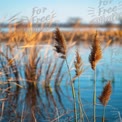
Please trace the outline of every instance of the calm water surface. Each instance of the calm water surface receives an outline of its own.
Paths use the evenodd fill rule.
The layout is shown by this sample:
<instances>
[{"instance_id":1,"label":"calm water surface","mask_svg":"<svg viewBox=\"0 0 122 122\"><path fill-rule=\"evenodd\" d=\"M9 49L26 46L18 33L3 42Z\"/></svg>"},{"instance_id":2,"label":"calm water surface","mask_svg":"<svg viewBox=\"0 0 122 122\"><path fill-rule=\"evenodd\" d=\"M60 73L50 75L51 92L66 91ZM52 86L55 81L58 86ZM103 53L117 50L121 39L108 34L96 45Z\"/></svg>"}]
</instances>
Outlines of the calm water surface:
<instances>
[{"instance_id":1,"label":"calm water surface","mask_svg":"<svg viewBox=\"0 0 122 122\"><path fill-rule=\"evenodd\" d=\"M45 74L44 74L40 77L40 81L38 84L38 90L26 88L26 82L20 81L20 84L25 86L25 87L18 90L19 91L12 90L6 94L3 89L0 92L1 92L0 99L0 108L1 122L9 122L7 121L14 122L32 122L36 121L41 122L73 122L74 120L73 103L72 92L71 87L69 83L69 76L67 72L67 67L65 61L62 67L63 67L61 74L65 73L65 74L59 87L54 85L56 81L55 78L57 72L55 73L54 73L53 77L50 82L50 88L44 88L43 85ZM106 48L103 52L103 56L102 60L98 63L96 71L97 71L97 97L99 97L105 84L110 80L112 83L112 93L111 98L106 107L106 109L105 122L122 122L121 118L122 116L122 48L119 46L113 46ZM79 49L80 54L83 60L84 64L83 66L85 70L81 76L80 77L80 82L81 98L84 110L84 121L87 122L92 122L93 120L93 107L92 103L93 99L93 87L94 73L90 66L88 59L90 53L90 49L86 47L84 48L83 46L79 46ZM75 48L70 49L68 56L68 63L71 67L72 78L75 75L73 63L75 59L75 49L78 48L78 47L73 47ZM100 103L98 99L97 100L97 111L96 113L97 117L97 122L102 122L103 107ZM78 96L78 81L76 78L75 83L76 96ZM18 65L20 72L23 74L24 67L21 63L20 65ZM54 55L50 50L47 57L52 57L52 54L57 57L57 54ZM78 97L77 99L77 103L78 119L79 117L79 112ZM40 54L40 55L44 55L45 45ZM63 60L56 58L57 62L61 62ZM12 85L13 90L14 89L15 85ZM7 100L2 100L3 98L7 98ZM1 81L5 78L1 77ZM2 84L1 86L1 90L3 88Z\"/></svg>"}]
</instances>

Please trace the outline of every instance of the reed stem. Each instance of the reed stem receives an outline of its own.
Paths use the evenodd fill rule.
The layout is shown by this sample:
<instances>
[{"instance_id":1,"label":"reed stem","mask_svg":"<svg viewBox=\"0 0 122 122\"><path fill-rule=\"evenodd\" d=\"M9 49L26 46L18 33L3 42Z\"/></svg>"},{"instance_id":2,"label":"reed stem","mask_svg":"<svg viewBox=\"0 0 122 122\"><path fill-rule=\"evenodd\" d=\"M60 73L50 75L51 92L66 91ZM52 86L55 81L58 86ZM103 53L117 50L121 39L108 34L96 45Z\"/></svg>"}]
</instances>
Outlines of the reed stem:
<instances>
[{"instance_id":1,"label":"reed stem","mask_svg":"<svg viewBox=\"0 0 122 122\"><path fill-rule=\"evenodd\" d=\"M74 112L75 122L77 122L77 113L76 100L76 95L74 86L73 81L71 84L73 97L74 103ZM67 59L66 57L66 62L68 70L68 71L70 78L70 82L72 78L71 75L70 70Z\"/></svg>"},{"instance_id":2,"label":"reed stem","mask_svg":"<svg viewBox=\"0 0 122 122\"><path fill-rule=\"evenodd\" d=\"M83 113L83 109L82 102L80 96L81 96L80 91L80 81L78 76L78 100L80 112L80 118L81 122L84 122Z\"/></svg>"},{"instance_id":3,"label":"reed stem","mask_svg":"<svg viewBox=\"0 0 122 122\"><path fill-rule=\"evenodd\" d=\"M93 121L96 122L96 69L95 67L94 74L94 87L93 100Z\"/></svg>"},{"instance_id":4,"label":"reed stem","mask_svg":"<svg viewBox=\"0 0 122 122\"><path fill-rule=\"evenodd\" d=\"M104 105L103 112L102 122L105 122L105 107Z\"/></svg>"}]
</instances>

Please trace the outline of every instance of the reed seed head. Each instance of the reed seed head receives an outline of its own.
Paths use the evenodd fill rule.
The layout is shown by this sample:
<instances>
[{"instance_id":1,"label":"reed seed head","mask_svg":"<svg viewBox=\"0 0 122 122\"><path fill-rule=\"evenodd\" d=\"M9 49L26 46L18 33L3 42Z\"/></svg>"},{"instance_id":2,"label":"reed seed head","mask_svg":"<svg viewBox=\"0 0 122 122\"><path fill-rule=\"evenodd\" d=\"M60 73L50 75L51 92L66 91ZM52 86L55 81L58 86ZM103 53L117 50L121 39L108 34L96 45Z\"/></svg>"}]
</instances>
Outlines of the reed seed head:
<instances>
[{"instance_id":1,"label":"reed seed head","mask_svg":"<svg viewBox=\"0 0 122 122\"><path fill-rule=\"evenodd\" d=\"M97 34L96 32L95 39L93 41L91 49L91 53L89 57L89 61L93 70L95 70L96 66L98 62L102 57L102 51L100 43L100 42L101 41L97 40L96 36L97 38Z\"/></svg>"},{"instance_id":2,"label":"reed seed head","mask_svg":"<svg viewBox=\"0 0 122 122\"><path fill-rule=\"evenodd\" d=\"M62 54L61 58L67 59L66 58L66 56L67 48L65 39L63 35L60 31L59 28L56 28L55 35L55 39L54 37L55 41L55 46L54 46L56 50L56 52Z\"/></svg>"},{"instance_id":3,"label":"reed seed head","mask_svg":"<svg viewBox=\"0 0 122 122\"><path fill-rule=\"evenodd\" d=\"M78 52L78 49L76 52L76 61L74 62L75 66L76 71L75 69L76 75L76 76L80 76L83 72L83 68L82 67L83 63L81 58Z\"/></svg>"},{"instance_id":4,"label":"reed seed head","mask_svg":"<svg viewBox=\"0 0 122 122\"><path fill-rule=\"evenodd\" d=\"M106 106L110 98L112 92L112 88L110 80L105 86L100 97L99 98L100 101L103 106Z\"/></svg>"}]
</instances>

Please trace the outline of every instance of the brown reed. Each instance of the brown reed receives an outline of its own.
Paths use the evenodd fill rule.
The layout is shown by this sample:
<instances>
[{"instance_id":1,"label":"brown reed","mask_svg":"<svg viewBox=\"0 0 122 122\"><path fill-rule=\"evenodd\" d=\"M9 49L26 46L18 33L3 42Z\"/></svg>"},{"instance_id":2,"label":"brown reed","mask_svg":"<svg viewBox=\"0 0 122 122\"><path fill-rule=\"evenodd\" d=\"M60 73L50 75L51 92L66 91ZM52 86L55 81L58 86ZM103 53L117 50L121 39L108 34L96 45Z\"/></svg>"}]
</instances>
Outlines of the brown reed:
<instances>
[{"instance_id":1,"label":"brown reed","mask_svg":"<svg viewBox=\"0 0 122 122\"><path fill-rule=\"evenodd\" d=\"M76 52L76 61L74 62L75 66L75 68L76 76L80 76L83 72L83 68L82 67L83 63L81 58L78 52L78 49Z\"/></svg>"},{"instance_id":2,"label":"brown reed","mask_svg":"<svg viewBox=\"0 0 122 122\"><path fill-rule=\"evenodd\" d=\"M99 100L103 106L106 106L110 98L112 91L111 81L108 81L108 82L103 89L101 96L100 95Z\"/></svg>"},{"instance_id":3,"label":"brown reed","mask_svg":"<svg viewBox=\"0 0 122 122\"><path fill-rule=\"evenodd\" d=\"M79 106L80 120L83 122L84 120L84 119L83 115L84 117L83 112L83 107L81 99L81 95L80 92L81 94L80 87L80 78L79 78L81 74L82 74L84 70L83 69L83 62L77 49L76 54L76 61L74 63L75 67L76 77L78 77L78 102Z\"/></svg>"},{"instance_id":4,"label":"brown reed","mask_svg":"<svg viewBox=\"0 0 122 122\"><path fill-rule=\"evenodd\" d=\"M56 28L55 35L55 45L54 46L56 50L56 52L61 54L61 58L65 59L67 65L68 71L70 78L70 82L72 79L72 75L71 77L70 69L68 63L66 53L67 55L67 48L66 41L63 35L60 31L59 28ZM74 112L75 122L77 122L77 114L76 99L76 95L74 85L71 81L71 83L72 91L74 103Z\"/></svg>"},{"instance_id":5,"label":"brown reed","mask_svg":"<svg viewBox=\"0 0 122 122\"><path fill-rule=\"evenodd\" d=\"M55 46L54 46L56 50L56 52L57 52L63 55L60 57L66 59L66 56L67 48L65 39L63 35L60 31L59 28L56 28L55 35Z\"/></svg>"},{"instance_id":6,"label":"brown reed","mask_svg":"<svg viewBox=\"0 0 122 122\"><path fill-rule=\"evenodd\" d=\"M89 55L89 59L92 69L95 70L96 66L96 65L98 62L102 57L102 50L100 44L100 42L97 38L97 31L94 39L92 43L91 52L90 57Z\"/></svg>"},{"instance_id":7,"label":"brown reed","mask_svg":"<svg viewBox=\"0 0 122 122\"><path fill-rule=\"evenodd\" d=\"M94 82L93 86L94 84L93 93L93 106L94 104L93 110L93 114L94 118L93 116L93 121L96 122L96 66L98 62L102 57L102 51L101 47L100 42L97 38L97 33L96 31L95 37L92 43L91 52L90 56L89 57L89 61L91 65L91 67L94 71Z\"/></svg>"}]
</instances>

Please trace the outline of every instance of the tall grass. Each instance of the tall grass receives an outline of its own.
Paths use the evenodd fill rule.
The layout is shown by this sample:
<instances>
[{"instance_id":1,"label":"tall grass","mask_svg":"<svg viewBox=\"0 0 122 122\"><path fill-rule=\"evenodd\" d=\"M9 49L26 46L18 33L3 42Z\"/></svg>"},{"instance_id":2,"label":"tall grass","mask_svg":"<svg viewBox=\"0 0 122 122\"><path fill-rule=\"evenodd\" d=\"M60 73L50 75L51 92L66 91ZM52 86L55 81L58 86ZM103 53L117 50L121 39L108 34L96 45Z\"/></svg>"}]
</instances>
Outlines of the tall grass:
<instances>
[{"instance_id":1,"label":"tall grass","mask_svg":"<svg viewBox=\"0 0 122 122\"><path fill-rule=\"evenodd\" d=\"M93 93L94 91L93 96L93 107L94 105L93 110L93 121L96 122L96 66L98 62L102 57L102 52L100 42L97 38L97 31L96 34L92 44L91 51L89 58L89 59L91 66L91 67L94 71L94 89Z\"/></svg>"},{"instance_id":2,"label":"tall grass","mask_svg":"<svg viewBox=\"0 0 122 122\"><path fill-rule=\"evenodd\" d=\"M81 99L81 96L80 85L81 87L80 82L81 82L79 76L80 78L80 76L83 72L83 63L81 58L78 52L78 49L76 52L76 61L74 62L75 66L76 77L78 77L78 99L80 114L80 120L83 121L84 121L83 112L83 107Z\"/></svg>"},{"instance_id":3,"label":"tall grass","mask_svg":"<svg viewBox=\"0 0 122 122\"><path fill-rule=\"evenodd\" d=\"M62 82L65 77L65 82L66 80L67 72L63 71L64 62L66 64L68 69L68 73L70 80L72 90L73 100L73 111L75 122L79 121L78 120L78 114L80 114L80 121L85 121L84 117L84 113L83 104L81 98L80 81L81 83L80 77L84 71L83 66L83 62L80 56L80 53L77 49L76 54L76 58L74 62L75 68L75 79L78 78L78 100L79 110L78 112L76 104L77 102L76 93L72 76L68 61L68 47L66 41L68 37L71 42L75 40L81 35L81 34L86 42L87 39L93 40L91 34L77 32L73 35L69 38L72 33L61 32L58 27L54 33L55 35L54 39L55 41L55 50L60 56L64 60L60 63L60 59L55 58L55 51L51 56L53 57L48 57L48 52L50 52L49 46L46 49L38 45L42 44L41 41L43 40L42 37L48 40L48 44L52 44L52 33L45 34L41 32L37 33L31 31L27 32L21 30L13 32L9 32L8 37L9 39L6 46L0 50L0 65L1 71L0 73L1 79L5 87L4 93L6 93L6 99L10 100L5 105L9 104L11 107L12 102L15 101L15 104L19 103L20 95L12 97L7 94L12 94L12 92L17 93L21 92L21 89L26 89L26 94L25 92L21 99L25 96L27 106L31 108L30 121L37 121L38 119L36 115L39 114L43 119L47 114L48 121L55 120L61 121L60 120L58 113L58 108L57 99L64 110L65 108L60 94L65 95L60 87ZM102 57L102 53L100 41L97 38L97 32L92 43L91 49L91 53L89 57L89 62L90 60L91 67L94 71L94 82L93 105L94 109L93 110L94 122L96 122L96 72L97 64ZM104 107L106 106L109 99L110 93L111 92L110 83L104 88L103 94L99 98ZM53 93L54 92L51 86L54 83L56 93L58 97L56 99ZM1 116L4 116L4 109L5 107L3 102L2 108L2 112ZM55 112L55 116L49 114L48 109L51 108L51 113ZM22 111L21 120L24 121L24 111ZM12 105L12 113L17 113L17 111L15 112ZM45 93L46 99L46 103L43 99ZM37 106L38 101L40 104L41 107ZM13 83L16 89L13 90ZM105 112L104 112L103 118L105 118ZM76 38L74 35L79 36ZM108 44L111 42L109 40ZM50 45L51 49L53 47ZM40 91L41 88L42 94ZM53 107L50 106L53 104ZM45 109L47 110L45 113ZM43 115L43 111L44 113L45 115Z\"/></svg>"},{"instance_id":4,"label":"tall grass","mask_svg":"<svg viewBox=\"0 0 122 122\"><path fill-rule=\"evenodd\" d=\"M68 63L66 53L67 55L67 49L66 42L64 37L58 28L57 28L55 32L55 46L56 52L61 54L61 58L65 59L67 65L68 71L70 77L70 81L72 81L72 75L71 77L70 69ZM74 114L75 118L75 122L77 122L77 114L76 99L76 95L74 86L73 82L71 82L72 91L74 103L74 110L75 116Z\"/></svg>"}]
</instances>

